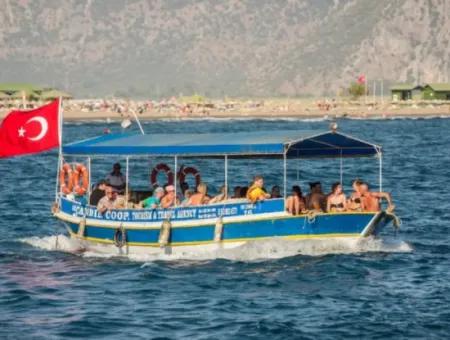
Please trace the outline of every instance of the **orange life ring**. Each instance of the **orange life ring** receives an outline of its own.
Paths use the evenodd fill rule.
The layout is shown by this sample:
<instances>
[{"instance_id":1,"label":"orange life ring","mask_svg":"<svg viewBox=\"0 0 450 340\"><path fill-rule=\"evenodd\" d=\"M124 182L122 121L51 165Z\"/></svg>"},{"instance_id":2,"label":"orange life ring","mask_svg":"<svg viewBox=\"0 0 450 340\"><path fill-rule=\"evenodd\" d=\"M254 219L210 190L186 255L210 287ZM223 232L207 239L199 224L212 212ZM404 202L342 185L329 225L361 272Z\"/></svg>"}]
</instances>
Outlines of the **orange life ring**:
<instances>
[{"instance_id":1,"label":"orange life ring","mask_svg":"<svg viewBox=\"0 0 450 340\"><path fill-rule=\"evenodd\" d=\"M89 173L87 169L83 164L79 163L75 164L75 169L73 177L73 188L74 192L78 195L83 195L87 192L89 185ZM80 177L81 179L81 185L80 182Z\"/></svg>"},{"instance_id":2,"label":"orange life ring","mask_svg":"<svg viewBox=\"0 0 450 340\"><path fill-rule=\"evenodd\" d=\"M192 167L186 167L181 170L180 169L179 177L179 181L180 187L185 181L186 176L189 175L189 174L194 176L195 177L196 187L201 183L201 178L200 174L196 168Z\"/></svg>"},{"instance_id":3,"label":"orange life ring","mask_svg":"<svg viewBox=\"0 0 450 340\"><path fill-rule=\"evenodd\" d=\"M60 191L65 194L69 194L72 192L73 186L73 179L72 168L70 164L65 162L60 170L59 177L60 187Z\"/></svg>"},{"instance_id":4,"label":"orange life ring","mask_svg":"<svg viewBox=\"0 0 450 340\"><path fill-rule=\"evenodd\" d=\"M150 178L151 183L153 187L159 186L157 179L157 177L160 171L163 171L167 176L167 182L169 185L173 185L174 181L174 175L171 169L167 164L163 163L158 163L152 170Z\"/></svg>"}]
</instances>

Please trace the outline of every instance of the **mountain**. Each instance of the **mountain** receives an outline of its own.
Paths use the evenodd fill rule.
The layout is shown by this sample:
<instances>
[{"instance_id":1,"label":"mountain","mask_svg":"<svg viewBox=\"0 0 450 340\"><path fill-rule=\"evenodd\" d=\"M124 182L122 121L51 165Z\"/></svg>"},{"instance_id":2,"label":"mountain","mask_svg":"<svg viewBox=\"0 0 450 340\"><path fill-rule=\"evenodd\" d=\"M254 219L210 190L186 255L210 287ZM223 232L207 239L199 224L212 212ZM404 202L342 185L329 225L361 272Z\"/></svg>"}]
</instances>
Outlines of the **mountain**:
<instances>
[{"instance_id":1,"label":"mountain","mask_svg":"<svg viewBox=\"0 0 450 340\"><path fill-rule=\"evenodd\" d=\"M245 0L96 0L0 0L0 82L31 82L64 89L78 96L128 95L134 97L150 97L198 93L210 96L289 96L332 95L347 85L360 74L365 74L369 81L383 79L386 87L391 82L431 82L448 81L450 70L450 0Z\"/></svg>"}]
</instances>

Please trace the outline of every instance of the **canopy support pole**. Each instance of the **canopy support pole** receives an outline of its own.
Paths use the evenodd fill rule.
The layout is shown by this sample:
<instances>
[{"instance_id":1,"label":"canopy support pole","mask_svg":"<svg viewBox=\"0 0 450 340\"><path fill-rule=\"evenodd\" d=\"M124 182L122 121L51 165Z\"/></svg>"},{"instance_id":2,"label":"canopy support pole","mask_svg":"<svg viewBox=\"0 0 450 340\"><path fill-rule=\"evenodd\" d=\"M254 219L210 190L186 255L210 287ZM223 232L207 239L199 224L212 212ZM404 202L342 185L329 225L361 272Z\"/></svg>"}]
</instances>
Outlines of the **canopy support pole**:
<instances>
[{"instance_id":1,"label":"canopy support pole","mask_svg":"<svg viewBox=\"0 0 450 340\"><path fill-rule=\"evenodd\" d=\"M174 183L175 195L175 199L174 206L177 206L177 189L178 173L178 158L176 155L174 158Z\"/></svg>"},{"instance_id":2,"label":"canopy support pole","mask_svg":"<svg viewBox=\"0 0 450 340\"><path fill-rule=\"evenodd\" d=\"M287 188L287 159L286 150L283 155L283 195L286 202Z\"/></svg>"},{"instance_id":3,"label":"canopy support pole","mask_svg":"<svg viewBox=\"0 0 450 340\"><path fill-rule=\"evenodd\" d=\"M380 151L378 152L379 164L379 191L382 192L382 164L383 166L382 159L382 152Z\"/></svg>"},{"instance_id":4,"label":"canopy support pole","mask_svg":"<svg viewBox=\"0 0 450 340\"><path fill-rule=\"evenodd\" d=\"M340 151L340 182L343 187L343 165L342 152L342 148Z\"/></svg>"},{"instance_id":5,"label":"canopy support pole","mask_svg":"<svg viewBox=\"0 0 450 340\"><path fill-rule=\"evenodd\" d=\"M59 201L58 200L59 192L59 178L62 165L62 156L61 152L59 152L58 157L57 169L56 176L55 197L55 202Z\"/></svg>"},{"instance_id":6,"label":"canopy support pole","mask_svg":"<svg viewBox=\"0 0 450 340\"><path fill-rule=\"evenodd\" d=\"M225 175L224 181L225 191L225 199L228 198L228 155L225 155L224 158L224 169Z\"/></svg>"},{"instance_id":7,"label":"canopy support pole","mask_svg":"<svg viewBox=\"0 0 450 340\"><path fill-rule=\"evenodd\" d=\"M129 196L128 198L129 190L129 156L127 156L126 159L126 180L125 197L125 201L126 207L128 206Z\"/></svg>"},{"instance_id":8,"label":"canopy support pole","mask_svg":"<svg viewBox=\"0 0 450 340\"><path fill-rule=\"evenodd\" d=\"M87 190L88 197L87 199L89 205L90 200L92 183L91 180L91 157L89 157L87 158L88 176L88 182L89 184Z\"/></svg>"}]
</instances>

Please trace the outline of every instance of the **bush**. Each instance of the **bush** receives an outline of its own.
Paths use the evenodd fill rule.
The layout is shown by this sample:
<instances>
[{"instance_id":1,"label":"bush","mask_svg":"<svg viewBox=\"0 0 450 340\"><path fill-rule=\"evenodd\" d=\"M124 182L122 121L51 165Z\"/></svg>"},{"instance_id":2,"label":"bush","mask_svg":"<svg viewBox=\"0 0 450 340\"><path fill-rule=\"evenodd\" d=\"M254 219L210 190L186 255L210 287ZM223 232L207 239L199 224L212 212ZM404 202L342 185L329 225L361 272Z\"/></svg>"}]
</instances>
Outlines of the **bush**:
<instances>
[{"instance_id":1,"label":"bush","mask_svg":"<svg viewBox=\"0 0 450 340\"><path fill-rule=\"evenodd\" d=\"M354 99L357 99L365 94L365 85L366 84L362 83L353 82L348 89L348 92L350 96Z\"/></svg>"}]
</instances>

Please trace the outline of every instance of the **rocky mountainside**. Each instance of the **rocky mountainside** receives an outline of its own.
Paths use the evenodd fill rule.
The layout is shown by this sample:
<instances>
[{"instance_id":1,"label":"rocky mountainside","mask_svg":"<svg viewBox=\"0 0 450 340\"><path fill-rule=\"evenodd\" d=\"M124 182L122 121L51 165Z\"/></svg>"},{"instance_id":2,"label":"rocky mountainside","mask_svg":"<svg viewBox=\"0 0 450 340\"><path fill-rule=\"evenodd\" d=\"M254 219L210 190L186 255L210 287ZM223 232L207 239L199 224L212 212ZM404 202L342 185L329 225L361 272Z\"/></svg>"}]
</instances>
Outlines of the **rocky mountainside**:
<instances>
[{"instance_id":1,"label":"rocky mountainside","mask_svg":"<svg viewBox=\"0 0 450 340\"><path fill-rule=\"evenodd\" d=\"M199 93L209 96L297 96L334 94L360 74L365 74L369 80L383 79L385 83L402 81L425 82L448 81L450 70L450 0L222 0L71 0L62 2L57 0L0 0L0 82L24 81L59 87L80 96L100 96L118 94L142 97Z\"/></svg>"}]
</instances>

